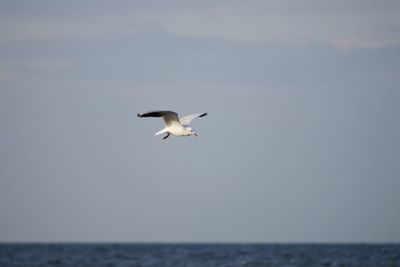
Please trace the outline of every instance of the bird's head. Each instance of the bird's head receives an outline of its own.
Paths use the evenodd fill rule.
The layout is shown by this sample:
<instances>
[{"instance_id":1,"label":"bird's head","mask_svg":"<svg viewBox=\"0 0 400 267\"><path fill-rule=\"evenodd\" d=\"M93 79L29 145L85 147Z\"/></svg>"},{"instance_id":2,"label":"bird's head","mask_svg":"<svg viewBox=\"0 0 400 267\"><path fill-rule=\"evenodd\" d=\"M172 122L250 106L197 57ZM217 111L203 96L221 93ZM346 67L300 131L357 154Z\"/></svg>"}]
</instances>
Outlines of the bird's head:
<instances>
[{"instance_id":1,"label":"bird's head","mask_svg":"<svg viewBox=\"0 0 400 267\"><path fill-rule=\"evenodd\" d=\"M190 127L188 127L187 126L186 131L188 135L193 135L197 137L198 136L194 130Z\"/></svg>"}]
</instances>

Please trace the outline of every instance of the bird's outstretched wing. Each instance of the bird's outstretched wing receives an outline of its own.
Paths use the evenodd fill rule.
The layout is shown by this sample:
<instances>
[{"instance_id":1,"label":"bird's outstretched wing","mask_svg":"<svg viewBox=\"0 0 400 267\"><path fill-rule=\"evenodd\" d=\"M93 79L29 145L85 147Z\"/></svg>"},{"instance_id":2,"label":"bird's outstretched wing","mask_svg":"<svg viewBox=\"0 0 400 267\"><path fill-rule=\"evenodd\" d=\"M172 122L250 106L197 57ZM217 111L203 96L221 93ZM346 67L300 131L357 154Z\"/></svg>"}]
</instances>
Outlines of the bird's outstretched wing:
<instances>
[{"instance_id":1,"label":"bird's outstretched wing","mask_svg":"<svg viewBox=\"0 0 400 267\"><path fill-rule=\"evenodd\" d=\"M174 124L180 124L180 122L178 118L178 114L176 112L170 111L151 111L149 112L144 113L140 114L137 114L138 117L162 117L166 126L170 126Z\"/></svg>"},{"instance_id":2,"label":"bird's outstretched wing","mask_svg":"<svg viewBox=\"0 0 400 267\"><path fill-rule=\"evenodd\" d=\"M206 113L196 113L198 114L193 114L185 116L179 119L181 124L185 126L188 126L192 120L199 117L203 117L209 115Z\"/></svg>"}]
</instances>

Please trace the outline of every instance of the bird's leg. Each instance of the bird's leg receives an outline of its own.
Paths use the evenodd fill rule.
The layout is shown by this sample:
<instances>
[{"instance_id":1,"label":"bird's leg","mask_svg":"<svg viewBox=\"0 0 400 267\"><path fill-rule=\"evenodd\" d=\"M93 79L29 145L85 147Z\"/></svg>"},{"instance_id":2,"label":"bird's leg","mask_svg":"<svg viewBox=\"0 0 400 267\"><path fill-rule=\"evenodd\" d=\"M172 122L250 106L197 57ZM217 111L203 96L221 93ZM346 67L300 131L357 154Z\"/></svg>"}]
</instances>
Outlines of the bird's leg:
<instances>
[{"instance_id":1,"label":"bird's leg","mask_svg":"<svg viewBox=\"0 0 400 267\"><path fill-rule=\"evenodd\" d=\"M168 134L162 138L165 139L169 137L170 133L166 133Z\"/></svg>"}]
</instances>

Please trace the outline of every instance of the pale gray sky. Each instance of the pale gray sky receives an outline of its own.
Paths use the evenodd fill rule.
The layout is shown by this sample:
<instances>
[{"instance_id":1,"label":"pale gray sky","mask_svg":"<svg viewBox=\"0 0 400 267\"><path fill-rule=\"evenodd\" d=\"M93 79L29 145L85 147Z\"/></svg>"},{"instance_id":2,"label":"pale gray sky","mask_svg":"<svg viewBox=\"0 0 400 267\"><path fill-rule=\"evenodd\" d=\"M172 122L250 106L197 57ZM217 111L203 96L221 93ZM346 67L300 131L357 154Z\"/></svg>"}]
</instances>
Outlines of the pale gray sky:
<instances>
[{"instance_id":1,"label":"pale gray sky","mask_svg":"<svg viewBox=\"0 0 400 267\"><path fill-rule=\"evenodd\" d=\"M0 241L144 241L341 242L400 242L400 38L400 1L337 1L330 3L312 0L297 1L105 1L0 1ZM194 112L209 112L208 117L193 121L199 138L170 138L165 141L152 135L163 127L160 119L138 119L135 114L154 109L174 109L182 115Z\"/></svg>"}]
</instances>

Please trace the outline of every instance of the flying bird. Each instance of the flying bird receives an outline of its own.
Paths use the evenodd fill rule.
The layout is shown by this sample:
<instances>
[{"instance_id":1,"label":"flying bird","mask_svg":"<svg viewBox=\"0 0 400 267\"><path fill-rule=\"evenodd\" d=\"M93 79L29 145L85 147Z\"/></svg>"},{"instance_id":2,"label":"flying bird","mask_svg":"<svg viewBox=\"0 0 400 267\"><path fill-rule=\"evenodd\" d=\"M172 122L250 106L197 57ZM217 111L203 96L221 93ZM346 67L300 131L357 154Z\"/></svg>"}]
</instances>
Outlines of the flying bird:
<instances>
[{"instance_id":1,"label":"flying bird","mask_svg":"<svg viewBox=\"0 0 400 267\"><path fill-rule=\"evenodd\" d=\"M154 135L167 134L162 138L164 139L168 138L172 134L176 136L191 136L193 135L197 137L197 133L189 126L191 121L196 118L201 117L207 116L207 113L199 113L188 115L178 119L178 113L171 111L152 111L141 114L137 114L138 117L162 117L166 127Z\"/></svg>"}]
</instances>

